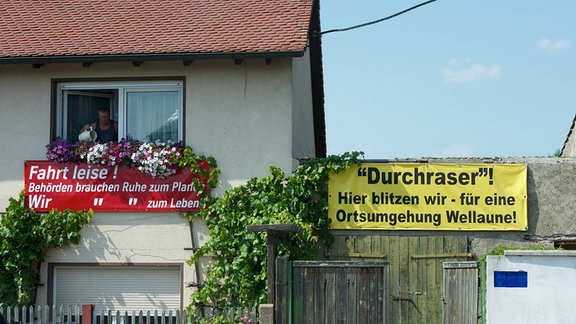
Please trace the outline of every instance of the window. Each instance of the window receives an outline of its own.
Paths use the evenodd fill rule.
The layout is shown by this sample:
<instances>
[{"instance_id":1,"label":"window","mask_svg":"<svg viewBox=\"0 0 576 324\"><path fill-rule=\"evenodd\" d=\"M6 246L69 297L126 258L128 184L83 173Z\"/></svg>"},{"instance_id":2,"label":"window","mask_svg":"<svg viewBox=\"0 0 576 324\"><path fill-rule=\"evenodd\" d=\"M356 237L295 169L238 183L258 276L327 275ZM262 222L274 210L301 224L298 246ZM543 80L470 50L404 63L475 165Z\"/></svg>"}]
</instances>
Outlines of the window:
<instances>
[{"instance_id":1,"label":"window","mask_svg":"<svg viewBox=\"0 0 576 324\"><path fill-rule=\"evenodd\" d=\"M111 119L118 122L118 138L132 139L147 142L158 140L165 142L169 140L176 142L183 140L183 125L182 121L183 101L183 81L143 81L117 82L61 82L57 84L57 108L56 135L72 142L78 141L79 132L83 126L97 121L99 108L109 107Z\"/></svg>"}]
</instances>

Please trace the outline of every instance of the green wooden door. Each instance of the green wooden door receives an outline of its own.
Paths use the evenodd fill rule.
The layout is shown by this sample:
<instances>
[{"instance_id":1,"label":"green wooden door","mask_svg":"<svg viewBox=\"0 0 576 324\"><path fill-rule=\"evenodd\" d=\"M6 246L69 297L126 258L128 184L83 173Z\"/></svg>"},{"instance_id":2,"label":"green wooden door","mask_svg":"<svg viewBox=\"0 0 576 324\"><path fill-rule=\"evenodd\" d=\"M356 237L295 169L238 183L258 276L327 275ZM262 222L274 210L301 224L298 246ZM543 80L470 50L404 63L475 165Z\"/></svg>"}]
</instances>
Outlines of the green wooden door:
<instances>
[{"instance_id":1,"label":"green wooden door","mask_svg":"<svg viewBox=\"0 0 576 324\"><path fill-rule=\"evenodd\" d=\"M338 235L330 249L328 255L330 259L339 260L353 260L374 261L387 260L389 264L389 318L391 323L442 323L443 317L443 268L442 263L448 261L464 261L469 258L467 236L450 236L446 235L422 236L362 235L364 236Z\"/></svg>"}]
</instances>

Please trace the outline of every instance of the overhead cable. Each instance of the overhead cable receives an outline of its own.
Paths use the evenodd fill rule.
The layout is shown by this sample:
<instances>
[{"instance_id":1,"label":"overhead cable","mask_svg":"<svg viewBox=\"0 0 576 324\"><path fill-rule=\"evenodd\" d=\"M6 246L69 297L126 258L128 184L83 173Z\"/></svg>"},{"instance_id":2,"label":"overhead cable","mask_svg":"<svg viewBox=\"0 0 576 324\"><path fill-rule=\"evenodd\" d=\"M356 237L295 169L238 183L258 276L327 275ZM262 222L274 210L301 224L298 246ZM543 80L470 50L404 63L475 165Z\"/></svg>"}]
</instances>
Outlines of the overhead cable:
<instances>
[{"instance_id":1,"label":"overhead cable","mask_svg":"<svg viewBox=\"0 0 576 324\"><path fill-rule=\"evenodd\" d=\"M341 32L350 30L363 27L381 22L398 16L408 12L422 6L429 4L429 3L437 1L438 0L429 0L409 8L401 11L389 16L373 21L353 26L345 28L338 29L334 29L319 33L321 35L336 32Z\"/></svg>"}]
</instances>

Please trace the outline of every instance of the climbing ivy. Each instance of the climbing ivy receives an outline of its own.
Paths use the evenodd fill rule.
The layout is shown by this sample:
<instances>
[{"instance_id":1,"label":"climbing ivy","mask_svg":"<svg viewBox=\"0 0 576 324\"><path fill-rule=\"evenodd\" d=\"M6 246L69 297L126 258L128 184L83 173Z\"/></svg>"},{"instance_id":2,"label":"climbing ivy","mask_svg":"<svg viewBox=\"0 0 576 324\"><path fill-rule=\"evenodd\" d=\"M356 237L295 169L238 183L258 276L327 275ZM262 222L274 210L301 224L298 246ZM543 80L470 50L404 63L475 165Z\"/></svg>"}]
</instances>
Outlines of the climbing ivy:
<instances>
[{"instance_id":1,"label":"climbing ivy","mask_svg":"<svg viewBox=\"0 0 576 324\"><path fill-rule=\"evenodd\" d=\"M21 192L18 200L10 198L6 213L0 217L0 306L28 305L35 302L35 294L38 281L40 263L44 260L48 249L62 247L79 242L81 227L89 221L93 215L92 211L72 211L68 210L62 211L53 210L47 213L37 213L27 207L24 198L24 192Z\"/></svg>"},{"instance_id":2,"label":"climbing ivy","mask_svg":"<svg viewBox=\"0 0 576 324\"><path fill-rule=\"evenodd\" d=\"M196 155L193 151L191 147L187 146L186 145L180 155L175 158L175 163L180 167L188 167L192 174L196 174L200 176L193 179L194 187L200 200L200 209L206 209L211 197L210 191L218 185L220 170L217 166L217 162L213 157L209 156ZM206 187L202 183L202 179L206 179Z\"/></svg>"},{"instance_id":3,"label":"climbing ivy","mask_svg":"<svg viewBox=\"0 0 576 324\"><path fill-rule=\"evenodd\" d=\"M327 181L330 172L339 172L359 162L360 153L354 152L305 162L288 176L279 168L271 167L268 177L250 179L246 184L227 190L220 198L212 198L209 205L191 218L200 217L204 219L209 230L209 240L195 252L188 262L190 266L204 256L210 256L211 261L206 279L192 296L189 309L193 314L199 312L203 306L222 308L230 306L248 308L258 305L266 301L267 283L266 256L267 252L267 234L248 231L248 226L253 225L293 223L302 226L303 232L293 235L277 248L280 256L288 256L293 259L310 259L314 257L319 243L330 244L332 239L328 230L329 220L327 216Z\"/></svg>"}]
</instances>

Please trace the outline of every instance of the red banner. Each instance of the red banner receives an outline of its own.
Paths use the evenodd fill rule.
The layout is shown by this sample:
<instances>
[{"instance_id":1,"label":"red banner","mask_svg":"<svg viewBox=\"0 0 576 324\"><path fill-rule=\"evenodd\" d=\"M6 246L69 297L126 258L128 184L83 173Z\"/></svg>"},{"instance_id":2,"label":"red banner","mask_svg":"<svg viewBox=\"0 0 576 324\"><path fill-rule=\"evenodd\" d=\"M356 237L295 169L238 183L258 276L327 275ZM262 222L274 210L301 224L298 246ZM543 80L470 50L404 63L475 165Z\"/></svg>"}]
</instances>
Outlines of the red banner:
<instances>
[{"instance_id":1,"label":"red banner","mask_svg":"<svg viewBox=\"0 0 576 324\"><path fill-rule=\"evenodd\" d=\"M188 168L178 169L176 173L166 178L155 178L136 169L124 166L109 167L82 163L57 163L50 161L25 161L25 196L28 207L39 212L49 211L53 209L63 210L67 209L76 210L113 211L198 211L200 207L200 200L192 184L193 178L199 178L207 190L206 179L192 173ZM209 165L205 162L200 166L207 169Z\"/></svg>"}]
</instances>

